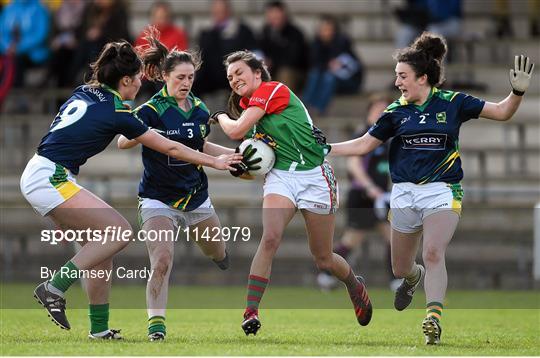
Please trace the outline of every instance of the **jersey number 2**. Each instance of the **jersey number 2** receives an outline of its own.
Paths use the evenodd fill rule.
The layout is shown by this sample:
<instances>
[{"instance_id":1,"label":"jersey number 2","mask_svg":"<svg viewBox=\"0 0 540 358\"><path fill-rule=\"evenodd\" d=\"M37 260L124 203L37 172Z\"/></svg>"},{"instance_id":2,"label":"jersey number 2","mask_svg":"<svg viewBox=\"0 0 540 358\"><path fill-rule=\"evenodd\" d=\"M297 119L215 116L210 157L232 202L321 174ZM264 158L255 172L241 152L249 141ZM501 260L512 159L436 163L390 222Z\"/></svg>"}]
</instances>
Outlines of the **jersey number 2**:
<instances>
[{"instance_id":1,"label":"jersey number 2","mask_svg":"<svg viewBox=\"0 0 540 358\"><path fill-rule=\"evenodd\" d=\"M87 102L80 100L74 100L65 107L63 111L58 114L53 123L50 130L52 132L62 128L64 128L74 123L83 117L87 110Z\"/></svg>"}]
</instances>

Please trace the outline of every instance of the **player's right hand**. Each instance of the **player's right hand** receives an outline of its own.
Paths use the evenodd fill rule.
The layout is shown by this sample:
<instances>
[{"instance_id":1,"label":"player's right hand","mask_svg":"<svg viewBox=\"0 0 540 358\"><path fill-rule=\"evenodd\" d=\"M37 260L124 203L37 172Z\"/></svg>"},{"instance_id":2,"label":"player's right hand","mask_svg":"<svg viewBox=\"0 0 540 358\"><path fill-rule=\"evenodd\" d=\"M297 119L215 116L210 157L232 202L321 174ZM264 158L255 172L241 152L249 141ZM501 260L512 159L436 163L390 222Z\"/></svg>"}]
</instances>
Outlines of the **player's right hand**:
<instances>
[{"instance_id":1,"label":"player's right hand","mask_svg":"<svg viewBox=\"0 0 540 358\"><path fill-rule=\"evenodd\" d=\"M235 165L242 163L242 155L238 153L233 153L235 154L224 154L217 157L215 157L214 161L213 168L220 170L226 170L235 171Z\"/></svg>"},{"instance_id":2,"label":"player's right hand","mask_svg":"<svg viewBox=\"0 0 540 358\"><path fill-rule=\"evenodd\" d=\"M515 57L515 61L514 68L510 70L510 81L513 91L512 91L515 95L522 96L529 87L533 69L534 69L534 63L530 62L529 56L520 55Z\"/></svg>"}]
</instances>

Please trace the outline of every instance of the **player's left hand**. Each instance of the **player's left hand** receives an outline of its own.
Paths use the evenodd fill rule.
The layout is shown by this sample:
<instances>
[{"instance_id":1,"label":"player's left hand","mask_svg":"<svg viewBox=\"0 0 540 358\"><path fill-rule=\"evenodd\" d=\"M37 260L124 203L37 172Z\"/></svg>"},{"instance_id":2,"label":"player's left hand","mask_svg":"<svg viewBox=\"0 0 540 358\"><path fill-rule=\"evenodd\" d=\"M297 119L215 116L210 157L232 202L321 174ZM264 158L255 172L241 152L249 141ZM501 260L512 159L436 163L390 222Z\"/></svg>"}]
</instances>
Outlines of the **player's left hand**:
<instances>
[{"instance_id":1,"label":"player's left hand","mask_svg":"<svg viewBox=\"0 0 540 358\"><path fill-rule=\"evenodd\" d=\"M515 95L522 96L529 87L533 69L534 69L534 63L530 62L529 56L520 55L515 57L515 62L514 69L510 69L510 82L513 90L512 91Z\"/></svg>"}]
</instances>

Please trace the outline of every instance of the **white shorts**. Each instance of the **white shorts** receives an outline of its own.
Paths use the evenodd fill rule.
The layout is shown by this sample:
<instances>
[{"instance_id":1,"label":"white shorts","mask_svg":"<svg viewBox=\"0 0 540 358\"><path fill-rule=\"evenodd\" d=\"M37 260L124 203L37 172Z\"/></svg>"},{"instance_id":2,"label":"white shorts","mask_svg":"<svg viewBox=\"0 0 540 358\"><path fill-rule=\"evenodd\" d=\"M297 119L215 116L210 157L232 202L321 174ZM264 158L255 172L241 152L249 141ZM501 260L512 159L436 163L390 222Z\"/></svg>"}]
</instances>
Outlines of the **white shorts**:
<instances>
[{"instance_id":1,"label":"white shorts","mask_svg":"<svg viewBox=\"0 0 540 358\"><path fill-rule=\"evenodd\" d=\"M141 228L145 222L151 218L159 216L164 216L170 218L176 227L188 227L199 223L211 217L216 213L209 197L197 208L188 212L179 210L158 200L147 198L139 198L139 223Z\"/></svg>"},{"instance_id":2,"label":"white shorts","mask_svg":"<svg viewBox=\"0 0 540 358\"><path fill-rule=\"evenodd\" d=\"M463 191L460 184L449 184L441 182L436 182L421 185L410 183L398 183L393 185L391 196L389 218L392 228L403 233L412 233L420 231L423 225L423 220L430 215L440 211L451 210L461 216L461 203L463 195Z\"/></svg>"},{"instance_id":3,"label":"white shorts","mask_svg":"<svg viewBox=\"0 0 540 358\"><path fill-rule=\"evenodd\" d=\"M70 171L46 158L35 154L28 163L20 179L20 185L21 191L26 200L31 204L35 211L44 216L50 211L58 206L73 196L83 188L75 182L77 181Z\"/></svg>"},{"instance_id":4,"label":"white shorts","mask_svg":"<svg viewBox=\"0 0 540 358\"><path fill-rule=\"evenodd\" d=\"M298 209L304 209L319 214L330 214L335 213L339 205L338 184L332 168L328 162L324 162L321 166L305 171L287 171L276 169L272 169L266 176L264 186L264 196L271 194L276 194L284 196L288 198L295 204Z\"/></svg>"}]
</instances>

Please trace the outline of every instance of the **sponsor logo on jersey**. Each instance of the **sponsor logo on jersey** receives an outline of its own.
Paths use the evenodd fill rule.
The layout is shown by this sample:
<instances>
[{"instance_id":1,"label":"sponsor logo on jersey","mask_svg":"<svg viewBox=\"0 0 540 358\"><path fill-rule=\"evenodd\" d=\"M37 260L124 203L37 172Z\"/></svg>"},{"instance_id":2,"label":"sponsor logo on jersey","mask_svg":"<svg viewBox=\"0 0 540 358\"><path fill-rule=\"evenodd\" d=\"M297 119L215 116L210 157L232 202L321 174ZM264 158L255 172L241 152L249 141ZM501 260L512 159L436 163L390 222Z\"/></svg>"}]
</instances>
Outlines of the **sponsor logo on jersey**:
<instances>
[{"instance_id":1,"label":"sponsor logo on jersey","mask_svg":"<svg viewBox=\"0 0 540 358\"><path fill-rule=\"evenodd\" d=\"M265 103L266 105L266 100L265 98L257 97L252 97L251 96L250 101L255 102L257 102L264 105Z\"/></svg>"},{"instance_id":2,"label":"sponsor logo on jersey","mask_svg":"<svg viewBox=\"0 0 540 358\"><path fill-rule=\"evenodd\" d=\"M403 149L431 150L445 150L447 136L446 134L428 133L419 133L421 134L409 135L402 135Z\"/></svg>"},{"instance_id":3,"label":"sponsor logo on jersey","mask_svg":"<svg viewBox=\"0 0 540 358\"><path fill-rule=\"evenodd\" d=\"M167 130L166 133L168 135L179 135L181 134L181 130L179 129L170 129L172 130Z\"/></svg>"},{"instance_id":4,"label":"sponsor logo on jersey","mask_svg":"<svg viewBox=\"0 0 540 358\"><path fill-rule=\"evenodd\" d=\"M194 123L190 122L184 122L186 123L182 123L183 128L184 127L189 126L192 126L190 127L194 126Z\"/></svg>"},{"instance_id":5,"label":"sponsor logo on jersey","mask_svg":"<svg viewBox=\"0 0 540 358\"><path fill-rule=\"evenodd\" d=\"M446 123L446 112L438 112L440 113L436 113L437 124L438 123Z\"/></svg>"},{"instance_id":6,"label":"sponsor logo on jersey","mask_svg":"<svg viewBox=\"0 0 540 358\"><path fill-rule=\"evenodd\" d=\"M405 117L401 120L400 125L401 125L407 122L411 119L411 116L407 116L409 117Z\"/></svg>"},{"instance_id":7,"label":"sponsor logo on jersey","mask_svg":"<svg viewBox=\"0 0 540 358\"><path fill-rule=\"evenodd\" d=\"M100 102L106 102L107 100L104 93L103 93L97 88L89 86L83 86L82 89L83 92L89 92L93 94L97 97Z\"/></svg>"}]
</instances>

